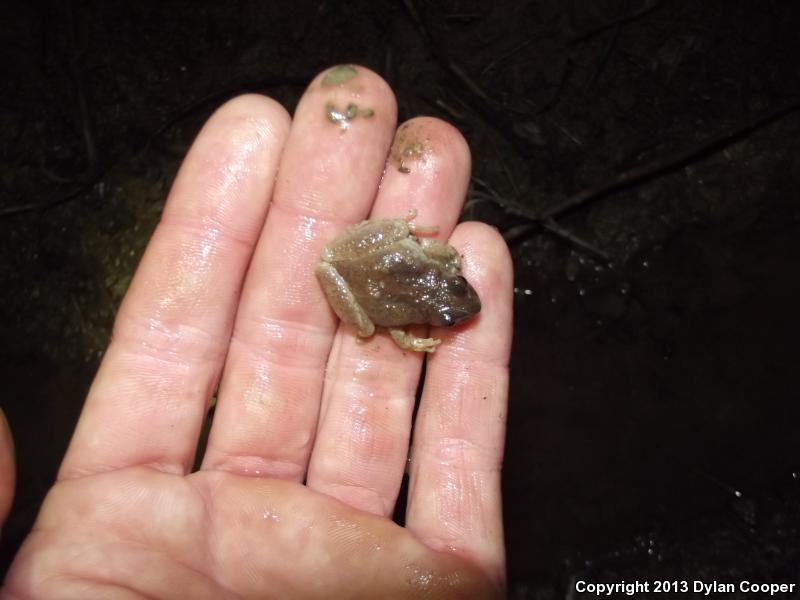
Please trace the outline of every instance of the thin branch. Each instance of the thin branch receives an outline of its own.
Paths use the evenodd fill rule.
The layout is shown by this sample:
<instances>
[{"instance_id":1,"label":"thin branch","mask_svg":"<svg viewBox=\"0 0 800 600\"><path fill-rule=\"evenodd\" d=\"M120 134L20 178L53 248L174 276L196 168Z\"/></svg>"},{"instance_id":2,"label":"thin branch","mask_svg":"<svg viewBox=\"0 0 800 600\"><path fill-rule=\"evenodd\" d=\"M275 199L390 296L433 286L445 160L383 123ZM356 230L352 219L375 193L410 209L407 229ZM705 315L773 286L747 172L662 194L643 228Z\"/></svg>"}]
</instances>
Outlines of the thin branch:
<instances>
[{"instance_id":1,"label":"thin branch","mask_svg":"<svg viewBox=\"0 0 800 600\"><path fill-rule=\"evenodd\" d=\"M160 126L139 147L126 150L115 156L111 156L102 165L98 160L91 172L74 181L81 184L75 189L46 202L27 202L4 208L0 208L0 218L10 217L31 212L48 210L54 207L82 197L92 187L101 180L114 168L127 158L134 157L147 151L154 140L161 136L174 126L196 113L204 109L220 105L224 101L236 95L250 91L261 91L279 85L304 85L309 79L276 76L255 82L238 84L235 88L230 88L216 93L210 94L186 106Z\"/></svg>"},{"instance_id":2,"label":"thin branch","mask_svg":"<svg viewBox=\"0 0 800 600\"><path fill-rule=\"evenodd\" d=\"M601 249L557 224L554 220L550 219L543 222L543 227L553 234L566 240L571 244L600 259L607 263L611 261L611 257Z\"/></svg>"},{"instance_id":3,"label":"thin branch","mask_svg":"<svg viewBox=\"0 0 800 600\"><path fill-rule=\"evenodd\" d=\"M567 46L573 45L591 38L608 30L639 19L657 9L661 4L660 0L652 0L645 3L643 7L632 12L593 28L572 38L567 42Z\"/></svg>"},{"instance_id":4,"label":"thin branch","mask_svg":"<svg viewBox=\"0 0 800 600\"><path fill-rule=\"evenodd\" d=\"M611 192L643 182L675 171L697 160L714 154L741 140L757 131L794 112L800 110L800 100L758 118L743 126L733 130L725 131L691 148L628 170L609 180L586 189L566 199L547 210L541 215L526 210L525 217L532 220L546 220L556 218L576 208L606 195Z\"/></svg>"},{"instance_id":5,"label":"thin branch","mask_svg":"<svg viewBox=\"0 0 800 600\"><path fill-rule=\"evenodd\" d=\"M607 263L611 260L609 255L596 246L559 225L552 220L535 223L528 222L519 224L504 231L503 236L507 244L511 244L519 239L528 237L531 233L540 229L544 229L558 238L579 249L598 258ZM472 177L473 183L485 188L487 192L480 192L474 189L464 207L464 211L468 212L476 204L482 202L489 202L501 206L507 206L511 203L505 201L490 185L476 177Z\"/></svg>"},{"instance_id":6,"label":"thin branch","mask_svg":"<svg viewBox=\"0 0 800 600\"><path fill-rule=\"evenodd\" d=\"M617 44L621 30L621 25L617 25L614 29L612 37L606 45L601 58L596 66L594 71L583 90L588 93L595 85L605 69L613 50Z\"/></svg>"},{"instance_id":7,"label":"thin branch","mask_svg":"<svg viewBox=\"0 0 800 600\"><path fill-rule=\"evenodd\" d=\"M86 165L82 172L68 177L56 174L43 165L40 167L45 176L52 181L61 184L86 181L94 178L95 171L98 167L97 162L97 152L91 119L89 112L81 63L84 51L77 47L76 34L77 25L74 16L72 2L66 2L65 7L67 24L65 28L68 43L70 47L70 54L67 71L74 90L78 124L82 133L85 152Z\"/></svg>"},{"instance_id":8,"label":"thin branch","mask_svg":"<svg viewBox=\"0 0 800 600\"><path fill-rule=\"evenodd\" d=\"M433 56L453 79L460 83L464 91L461 98L468 105L482 118L484 123L493 128L512 144L522 156L530 156L532 150L530 141L519 133L514 118L507 107L492 99L476 81L468 74L467 70L454 60L448 54L431 33L426 23L421 16L414 0L404 0L404 5L424 42Z\"/></svg>"}]
</instances>

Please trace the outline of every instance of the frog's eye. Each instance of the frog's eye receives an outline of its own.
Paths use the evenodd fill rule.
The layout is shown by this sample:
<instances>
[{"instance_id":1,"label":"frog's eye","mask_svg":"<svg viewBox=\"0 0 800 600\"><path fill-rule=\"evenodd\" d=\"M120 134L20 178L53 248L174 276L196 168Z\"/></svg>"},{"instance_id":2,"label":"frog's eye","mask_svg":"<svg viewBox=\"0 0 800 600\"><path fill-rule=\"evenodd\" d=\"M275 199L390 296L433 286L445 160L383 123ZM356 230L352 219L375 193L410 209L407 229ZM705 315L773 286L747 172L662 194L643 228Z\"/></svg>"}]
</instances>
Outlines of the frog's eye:
<instances>
[{"instance_id":1,"label":"frog's eye","mask_svg":"<svg viewBox=\"0 0 800 600\"><path fill-rule=\"evenodd\" d=\"M468 288L468 284L465 278L461 276L459 276L452 280L451 287L453 292L460 294L462 294L466 292Z\"/></svg>"},{"instance_id":2,"label":"frog's eye","mask_svg":"<svg viewBox=\"0 0 800 600\"><path fill-rule=\"evenodd\" d=\"M439 326L448 327L455 325L455 318L449 311L443 311L439 313L440 321Z\"/></svg>"}]
</instances>

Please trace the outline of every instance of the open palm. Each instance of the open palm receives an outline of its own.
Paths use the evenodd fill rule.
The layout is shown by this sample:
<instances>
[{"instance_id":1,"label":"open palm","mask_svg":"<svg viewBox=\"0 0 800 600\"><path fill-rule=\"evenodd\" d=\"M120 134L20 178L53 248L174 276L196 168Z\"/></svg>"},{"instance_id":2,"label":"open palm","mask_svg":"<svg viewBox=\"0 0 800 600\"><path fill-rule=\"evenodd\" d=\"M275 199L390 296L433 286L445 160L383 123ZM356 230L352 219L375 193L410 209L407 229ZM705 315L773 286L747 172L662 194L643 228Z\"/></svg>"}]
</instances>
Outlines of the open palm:
<instances>
[{"instance_id":1,"label":"open palm","mask_svg":"<svg viewBox=\"0 0 800 600\"><path fill-rule=\"evenodd\" d=\"M454 129L435 119L414 119L395 132L396 111L393 93L377 75L360 67L317 77L303 96L292 122L279 104L260 96L244 96L227 103L206 124L182 166L156 230L119 313L109 347L88 398L58 478L7 577L3 594L10 598L119 598L490 597L502 593L504 573L500 489L511 321L511 268L504 242L492 228L473 222L455 226L468 182L470 159L466 144ZM433 333L444 342L429 360L411 448L410 483L405 528L390 521L407 461L415 396L423 357L400 349L383 332L362 344L348 326L338 326L313 273L322 246L348 225L368 216L399 217L416 208L419 224L436 224L464 256L465 274L481 296L483 313L464 327ZM200 471L190 473L203 420L216 384L220 384L215 417Z\"/></svg>"}]
</instances>

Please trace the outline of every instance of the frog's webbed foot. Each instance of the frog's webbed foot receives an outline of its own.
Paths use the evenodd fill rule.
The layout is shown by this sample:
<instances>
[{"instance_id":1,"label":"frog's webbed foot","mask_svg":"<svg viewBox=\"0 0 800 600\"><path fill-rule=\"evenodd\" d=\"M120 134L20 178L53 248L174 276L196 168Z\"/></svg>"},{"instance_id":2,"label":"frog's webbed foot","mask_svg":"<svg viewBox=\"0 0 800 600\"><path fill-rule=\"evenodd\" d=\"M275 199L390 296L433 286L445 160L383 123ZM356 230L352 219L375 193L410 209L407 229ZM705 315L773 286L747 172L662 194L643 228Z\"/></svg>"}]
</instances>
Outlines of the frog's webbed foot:
<instances>
[{"instance_id":1,"label":"frog's webbed foot","mask_svg":"<svg viewBox=\"0 0 800 600\"><path fill-rule=\"evenodd\" d=\"M436 348L442 341L434 338L420 338L413 335L402 329L394 328L389 328L389 333L393 339L401 348L419 352L434 352Z\"/></svg>"},{"instance_id":2,"label":"frog's webbed foot","mask_svg":"<svg viewBox=\"0 0 800 600\"><path fill-rule=\"evenodd\" d=\"M359 305L346 282L338 272L330 265L326 263L320 263L316 269L316 274L333 310L343 322L354 325L357 329L358 337L370 337L375 332L375 326L367 314Z\"/></svg>"}]
</instances>

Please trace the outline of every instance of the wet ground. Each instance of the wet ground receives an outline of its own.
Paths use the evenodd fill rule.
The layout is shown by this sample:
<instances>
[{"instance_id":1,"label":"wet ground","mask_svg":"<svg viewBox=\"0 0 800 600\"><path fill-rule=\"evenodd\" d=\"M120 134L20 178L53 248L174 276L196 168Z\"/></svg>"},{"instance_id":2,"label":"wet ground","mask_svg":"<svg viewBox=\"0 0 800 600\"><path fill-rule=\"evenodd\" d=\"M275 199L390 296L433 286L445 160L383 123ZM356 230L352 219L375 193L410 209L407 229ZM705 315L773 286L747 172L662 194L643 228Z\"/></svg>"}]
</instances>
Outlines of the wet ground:
<instances>
[{"instance_id":1,"label":"wet ground","mask_svg":"<svg viewBox=\"0 0 800 600\"><path fill-rule=\"evenodd\" d=\"M600 1L596 2L406 2L391 3L253 2L118 3L72 2L17 7L0 32L4 93L0 108L0 322L4 407L15 434L21 475L14 512L3 532L2 559L5 568L51 481L104 346L115 311L156 220L177 166L202 122L226 99L248 90L274 96L291 109L311 76L334 62L364 63L388 79L397 93L401 119L428 113L451 121L463 131L474 153L474 176L464 217L493 223L506 235L515 257L517 310L507 455L504 476L510 594L514 598L572 598L576 581L670 580L797 582L800 516L800 406L796 389L800 244L800 71L796 66L800 8L789 2Z\"/></svg>"}]
</instances>

